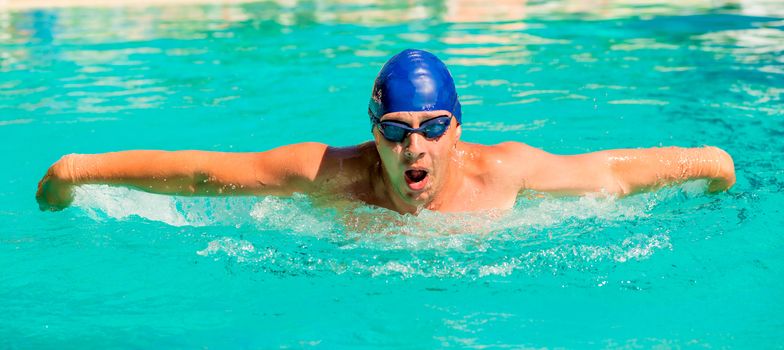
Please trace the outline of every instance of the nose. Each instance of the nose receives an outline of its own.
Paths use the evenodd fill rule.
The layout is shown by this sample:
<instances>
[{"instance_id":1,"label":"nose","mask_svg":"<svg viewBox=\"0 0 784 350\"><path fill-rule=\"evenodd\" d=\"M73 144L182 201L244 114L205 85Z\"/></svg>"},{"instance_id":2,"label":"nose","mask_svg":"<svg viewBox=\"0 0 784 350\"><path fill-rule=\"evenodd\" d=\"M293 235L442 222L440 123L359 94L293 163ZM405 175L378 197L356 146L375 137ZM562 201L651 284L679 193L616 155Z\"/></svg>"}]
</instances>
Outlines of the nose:
<instances>
[{"instance_id":1,"label":"nose","mask_svg":"<svg viewBox=\"0 0 784 350\"><path fill-rule=\"evenodd\" d=\"M413 161L420 158L424 155L425 148L425 144L426 140L423 135L417 133L413 133L408 135L404 144L404 155L407 161Z\"/></svg>"}]
</instances>

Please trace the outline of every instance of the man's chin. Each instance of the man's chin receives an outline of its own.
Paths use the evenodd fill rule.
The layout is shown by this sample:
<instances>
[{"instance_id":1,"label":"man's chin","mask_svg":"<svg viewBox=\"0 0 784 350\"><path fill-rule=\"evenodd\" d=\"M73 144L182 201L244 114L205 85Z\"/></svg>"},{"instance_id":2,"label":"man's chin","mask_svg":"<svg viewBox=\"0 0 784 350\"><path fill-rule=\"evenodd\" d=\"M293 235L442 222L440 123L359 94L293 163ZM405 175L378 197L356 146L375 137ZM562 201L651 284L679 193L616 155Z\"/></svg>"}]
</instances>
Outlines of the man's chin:
<instances>
[{"instance_id":1,"label":"man's chin","mask_svg":"<svg viewBox=\"0 0 784 350\"><path fill-rule=\"evenodd\" d=\"M413 191L406 186L403 190L404 199L411 204L419 206L424 205L430 202L433 196L429 187L418 191Z\"/></svg>"},{"instance_id":2,"label":"man's chin","mask_svg":"<svg viewBox=\"0 0 784 350\"><path fill-rule=\"evenodd\" d=\"M433 188L432 180L430 176L427 176L424 180L418 183L413 183L410 181L404 181L397 189L398 193L403 200L409 204L415 206L421 206L426 205L432 201L435 194Z\"/></svg>"}]
</instances>

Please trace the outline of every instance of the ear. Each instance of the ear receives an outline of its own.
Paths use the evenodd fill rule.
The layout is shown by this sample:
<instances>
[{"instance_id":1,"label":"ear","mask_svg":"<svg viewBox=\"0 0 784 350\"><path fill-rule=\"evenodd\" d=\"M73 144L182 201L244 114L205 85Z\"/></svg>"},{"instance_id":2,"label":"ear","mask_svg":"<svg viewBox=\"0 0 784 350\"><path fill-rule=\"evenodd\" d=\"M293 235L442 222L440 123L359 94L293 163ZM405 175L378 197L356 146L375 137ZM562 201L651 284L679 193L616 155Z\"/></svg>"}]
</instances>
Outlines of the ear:
<instances>
[{"instance_id":1,"label":"ear","mask_svg":"<svg viewBox=\"0 0 784 350\"><path fill-rule=\"evenodd\" d=\"M456 129L455 127L456 141L460 139L462 132L462 124L457 124Z\"/></svg>"}]
</instances>

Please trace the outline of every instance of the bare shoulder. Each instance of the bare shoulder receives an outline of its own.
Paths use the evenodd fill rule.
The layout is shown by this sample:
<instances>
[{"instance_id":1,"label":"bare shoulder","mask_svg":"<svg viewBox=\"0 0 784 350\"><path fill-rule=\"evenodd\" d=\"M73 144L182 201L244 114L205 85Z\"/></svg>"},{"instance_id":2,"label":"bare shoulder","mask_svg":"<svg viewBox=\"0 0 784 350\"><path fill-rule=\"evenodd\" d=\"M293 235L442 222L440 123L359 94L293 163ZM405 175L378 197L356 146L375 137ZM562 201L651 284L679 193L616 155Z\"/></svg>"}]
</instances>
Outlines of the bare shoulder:
<instances>
[{"instance_id":1,"label":"bare shoulder","mask_svg":"<svg viewBox=\"0 0 784 350\"><path fill-rule=\"evenodd\" d=\"M374 143L371 141L360 144L344 147L326 147L324 155L325 159L330 162L336 162L341 163L345 166L357 166L364 167L379 160L378 159L378 154Z\"/></svg>"},{"instance_id":2,"label":"bare shoulder","mask_svg":"<svg viewBox=\"0 0 784 350\"><path fill-rule=\"evenodd\" d=\"M523 160L529 158L536 157L538 153L543 151L519 142L505 142L493 145L485 145L461 142L460 148L466 161L466 169L468 173L473 174L484 183L493 183L507 186L520 186L520 180L524 177L526 169L528 168Z\"/></svg>"},{"instance_id":3,"label":"bare shoulder","mask_svg":"<svg viewBox=\"0 0 784 350\"><path fill-rule=\"evenodd\" d=\"M509 157L525 158L529 159L533 159L545 157L551 157L555 155L544 150L521 142L510 141L499 144L498 147L508 154Z\"/></svg>"},{"instance_id":4,"label":"bare shoulder","mask_svg":"<svg viewBox=\"0 0 784 350\"><path fill-rule=\"evenodd\" d=\"M304 142L282 146L266 152L262 152L257 154L267 160L273 159L288 163L289 166L294 166L311 168L322 171L328 170L333 163L337 165L346 163L346 165L365 162L376 152L372 142L368 142L358 145L343 147L335 147L316 142Z\"/></svg>"},{"instance_id":5,"label":"bare shoulder","mask_svg":"<svg viewBox=\"0 0 784 350\"><path fill-rule=\"evenodd\" d=\"M469 151L467 153L474 155L475 158L480 159L483 166L494 169L508 167L518 165L520 161L526 160L530 162L553 155L544 151L521 142L509 141L493 145L484 145L464 143L466 147Z\"/></svg>"},{"instance_id":6,"label":"bare shoulder","mask_svg":"<svg viewBox=\"0 0 784 350\"><path fill-rule=\"evenodd\" d=\"M363 180L372 161L375 148L372 142L346 147L332 147L322 143L312 142L306 142L282 146L271 150L254 154L255 159L254 166L256 177L260 181L267 184L286 183L292 184L292 188L308 192L317 191L339 191L346 186Z\"/></svg>"},{"instance_id":7,"label":"bare shoulder","mask_svg":"<svg viewBox=\"0 0 784 350\"><path fill-rule=\"evenodd\" d=\"M326 147L316 176L316 180L323 185L331 185L339 187L353 186L359 183L364 183L368 181L370 172L379 161L378 155L374 142L368 142L357 145L342 147ZM343 190L337 188L334 190Z\"/></svg>"},{"instance_id":8,"label":"bare shoulder","mask_svg":"<svg viewBox=\"0 0 784 350\"><path fill-rule=\"evenodd\" d=\"M559 156L521 142L504 142L494 145L482 145L465 143L467 157L472 160L474 172L486 183L494 183L506 187L520 189L528 187L531 182L536 182L539 177L545 176L549 169L555 167L563 161L563 156Z\"/></svg>"}]
</instances>

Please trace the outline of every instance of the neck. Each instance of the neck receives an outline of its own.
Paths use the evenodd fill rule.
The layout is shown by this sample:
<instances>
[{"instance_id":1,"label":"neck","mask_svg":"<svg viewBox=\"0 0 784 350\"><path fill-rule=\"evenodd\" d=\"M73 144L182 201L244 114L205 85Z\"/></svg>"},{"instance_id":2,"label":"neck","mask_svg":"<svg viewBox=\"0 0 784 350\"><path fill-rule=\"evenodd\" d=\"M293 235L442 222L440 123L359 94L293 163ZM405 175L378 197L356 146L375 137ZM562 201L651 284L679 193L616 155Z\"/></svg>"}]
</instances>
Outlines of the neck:
<instances>
[{"instance_id":1,"label":"neck","mask_svg":"<svg viewBox=\"0 0 784 350\"><path fill-rule=\"evenodd\" d=\"M429 210L437 211L441 209L445 203L449 203L452 199L453 195L459 190L461 181L463 176L461 164L462 164L461 156L459 152L454 152L450 157L444 175L444 180L439 188L437 188L429 202L423 205L423 207Z\"/></svg>"}]
</instances>

